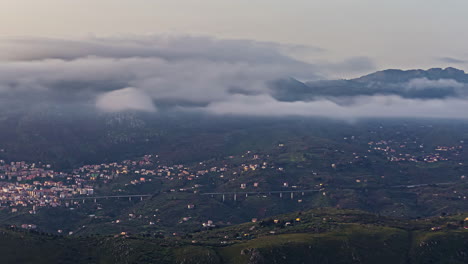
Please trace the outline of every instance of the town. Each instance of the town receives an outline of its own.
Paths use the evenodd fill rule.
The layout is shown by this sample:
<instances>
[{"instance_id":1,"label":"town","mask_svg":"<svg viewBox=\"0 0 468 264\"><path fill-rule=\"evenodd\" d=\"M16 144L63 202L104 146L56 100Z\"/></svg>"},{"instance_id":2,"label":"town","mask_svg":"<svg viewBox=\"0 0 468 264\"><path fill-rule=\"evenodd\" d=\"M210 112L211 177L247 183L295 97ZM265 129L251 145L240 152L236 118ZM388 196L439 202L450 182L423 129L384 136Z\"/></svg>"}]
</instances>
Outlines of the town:
<instances>
[{"instance_id":1,"label":"town","mask_svg":"<svg viewBox=\"0 0 468 264\"><path fill-rule=\"evenodd\" d=\"M226 178L228 172L232 177L249 171L262 170L271 170L284 173L284 168L276 167L261 159L260 155L248 152L240 158L248 157L252 162L233 165L223 161L220 166L209 166L203 162L187 165L178 164L174 165L164 165L160 163L158 155L146 155L138 159L94 165L86 165L68 172L55 171L50 164L39 163L15 162L7 163L0 159L0 185L1 189L0 198L0 205L2 209L9 208L13 214L22 208L28 208L30 214L35 214L39 208L44 207L70 206L70 204L79 202L69 198L82 197L88 197L96 195L96 186L109 184L117 179L123 178L128 179L123 186L128 186L144 184L157 180L166 182L170 192L179 191L197 192L197 188L202 186L194 183L190 189L186 187L176 188L170 183L184 180L189 182L204 176L215 175L220 179ZM246 189L246 183L239 183L239 189ZM253 188L259 187L259 183L252 183ZM235 156L228 156L226 160L233 160ZM116 192L125 192L121 188ZM287 186L288 182L282 185Z\"/></svg>"},{"instance_id":2,"label":"town","mask_svg":"<svg viewBox=\"0 0 468 264\"><path fill-rule=\"evenodd\" d=\"M96 195L96 187L108 184L122 178L128 180L123 183L123 187L149 183L156 180L164 183L167 187L167 191L198 192L203 185L195 182L199 179L205 177L209 178L213 181L236 182L237 177L243 174L260 170L269 172L273 174L286 174L285 168L275 165L269 154L261 154L248 151L238 156L229 156L220 160L197 162L186 165L182 164L166 165L161 163L158 155L146 155L138 159L94 165L86 165L70 171L55 171L50 164L42 163L12 162L8 163L0 159L0 185L1 189L0 200L0 208L10 208L13 213L22 208L27 208L32 215L41 207L69 206L78 201L67 199L77 197L87 197ZM431 154L420 150L420 154L415 154L415 150L423 149L423 146L414 142L398 142L390 140L368 141L368 153L353 153L353 160L365 158L373 152L382 153L392 162L425 162L430 163L449 160L449 158L458 156L463 149L463 145L453 146L437 146ZM261 184L255 181L250 183L240 181L235 188L246 189L259 189ZM299 188L285 181L278 183L278 187L286 187ZM124 187L113 191L119 194L126 193ZM285 148L284 144L278 144L277 149ZM331 164L334 169L341 164ZM313 184L305 188L314 188ZM317 171L312 174L317 175Z\"/></svg>"}]
</instances>

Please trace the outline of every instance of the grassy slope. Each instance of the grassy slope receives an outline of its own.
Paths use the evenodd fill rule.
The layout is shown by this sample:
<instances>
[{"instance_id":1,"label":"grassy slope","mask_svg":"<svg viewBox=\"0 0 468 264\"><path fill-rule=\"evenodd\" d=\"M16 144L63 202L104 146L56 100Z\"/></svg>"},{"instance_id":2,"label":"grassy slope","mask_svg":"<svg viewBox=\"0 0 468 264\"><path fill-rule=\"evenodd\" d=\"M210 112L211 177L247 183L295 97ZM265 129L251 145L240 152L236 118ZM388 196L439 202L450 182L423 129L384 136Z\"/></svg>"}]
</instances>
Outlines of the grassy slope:
<instances>
[{"instance_id":1,"label":"grassy slope","mask_svg":"<svg viewBox=\"0 0 468 264\"><path fill-rule=\"evenodd\" d=\"M60 237L6 228L0 229L0 254L2 263L170 263L198 264L243 263L250 264L273 263L398 263L410 264L431 263L468 263L468 232L453 225L465 217L465 215L414 221L392 219L352 210L318 209L313 211L281 215L255 223L248 223L191 234L190 237L170 237L163 239L136 237L91 236L87 237ZM294 222L292 226L284 227L284 222L293 220L300 217L300 221ZM444 229L438 231L429 231L431 226L440 226ZM272 218L280 221L276 224L271 222Z\"/></svg>"}]
</instances>

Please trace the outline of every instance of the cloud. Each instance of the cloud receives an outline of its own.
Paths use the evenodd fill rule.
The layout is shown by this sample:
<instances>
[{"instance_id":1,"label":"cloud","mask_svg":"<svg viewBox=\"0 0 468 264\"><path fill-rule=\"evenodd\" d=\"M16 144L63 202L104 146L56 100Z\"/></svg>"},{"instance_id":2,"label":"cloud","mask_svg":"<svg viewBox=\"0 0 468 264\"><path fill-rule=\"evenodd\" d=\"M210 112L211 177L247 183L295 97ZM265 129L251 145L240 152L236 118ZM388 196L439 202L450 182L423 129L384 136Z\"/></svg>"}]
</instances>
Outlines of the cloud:
<instances>
[{"instance_id":1,"label":"cloud","mask_svg":"<svg viewBox=\"0 0 468 264\"><path fill-rule=\"evenodd\" d=\"M468 101L459 99L451 99L443 100L439 99L429 100L408 99L397 96L359 96L352 99L352 103L341 104L329 99L321 99L310 102L297 101L293 102L285 102L278 101L268 95L252 96L236 95L228 101L213 103L204 108L200 108L197 110L207 113L218 115L244 115L265 117L268 116L284 116L324 117L340 119L371 118L371 117L388 118L410 117L431 118L445 118L464 119L468 118Z\"/></svg>"},{"instance_id":2,"label":"cloud","mask_svg":"<svg viewBox=\"0 0 468 264\"><path fill-rule=\"evenodd\" d=\"M155 102L165 104L207 104L213 101L226 99L235 91L243 90L252 93L265 93L268 89L266 84L270 81L287 77L314 79L318 78L319 67L292 58L283 52L288 46L244 40L226 40L207 37L156 35L154 36L130 36L74 40L31 38L6 39L0 42L0 51L3 61L0 61L0 92L3 96L20 97L24 99L45 95L56 103L73 100L93 101L98 95L127 87L133 87L150 97Z\"/></svg>"},{"instance_id":3,"label":"cloud","mask_svg":"<svg viewBox=\"0 0 468 264\"><path fill-rule=\"evenodd\" d=\"M457 81L452 79L445 79L431 80L427 78L415 78L406 83L404 86L407 92L411 95L418 97L427 97L430 95L436 98L448 97L453 96L466 96L466 84Z\"/></svg>"},{"instance_id":4,"label":"cloud","mask_svg":"<svg viewBox=\"0 0 468 264\"><path fill-rule=\"evenodd\" d=\"M243 40L229 40L206 37L163 35L141 36L126 35L117 37L76 39L17 38L0 40L0 109L5 113L7 106L2 102L8 102L8 107L28 107L41 104L66 108L71 106L101 112L141 111L160 114L166 111L189 112L223 115L282 116L295 116L343 118L378 117L436 117L465 118L468 99L462 92L466 85L450 79L431 80L424 78L416 78L404 84L399 83L389 87L393 94L365 84L354 82L354 87L349 87L349 81L325 82L317 94L318 88L298 82L288 82L283 92L288 99L281 101L273 97L272 82L283 79L320 80L326 78L327 73L349 71L359 72L373 70L375 66L372 60L366 57L352 57L340 63L324 62L308 63L288 55L288 50L303 51L307 47ZM438 89L447 90L451 92L439 93ZM462 95L460 99L455 99L454 95ZM348 89L345 97L342 89ZM434 96L423 96L429 92ZM315 52L324 52L316 48ZM405 90L406 96L399 90Z\"/></svg>"},{"instance_id":5,"label":"cloud","mask_svg":"<svg viewBox=\"0 0 468 264\"><path fill-rule=\"evenodd\" d=\"M285 62L283 63L300 62L283 53L285 52L308 48L300 45L286 45L268 42L260 42L248 40L229 40L213 38L205 36L173 35L150 35L146 36L136 35L128 35L98 38L94 37L73 40L67 39L39 38L5 38L0 40L0 50L4 51L0 55L0 60L27 61L33 60L56 59L70 60L88 57L115 58L158 58L170 61L183 60L204 60L238 62L271 63ZM320 48L309 47L308 49L320 53Z\"/></svg>"},{"instance_id":6,"label":"cloud","mask_svg":"<svg viewBox=\"0 0 468 264\"><path fill-rule=\"evenodd\" d=\"M456 64L466 64L468 61L460 59L449 57L441 57L439 58L438 59L438 60L445 63Z\"/></svg>"},{"instance_id":7,"label":"cloud","mask_svg":"<svg viewBox=\"0 0 468 264\"><path fill-rule=\"evenodd\" d=\"M406 88L408 89L419 90L423 89L442 88L462 88L466 85L455 80L451 79L445 79L431 80L427 78L417 78L411 80L406 84Z\"/></svg>"},{"instance_id":8,"label":"cloud","mask_svg":"<svg viewBox=\"0 0 468 264\"><path fill-rule=\"evenodd\" d=\"M142 92L137 89L130 87L102 94L97 98L96 103L97 108L102 110L106 112L118 112L128 110L133 110L151 112L155 112L156 108L150 98Z\"/></svg>"}]
</instances>

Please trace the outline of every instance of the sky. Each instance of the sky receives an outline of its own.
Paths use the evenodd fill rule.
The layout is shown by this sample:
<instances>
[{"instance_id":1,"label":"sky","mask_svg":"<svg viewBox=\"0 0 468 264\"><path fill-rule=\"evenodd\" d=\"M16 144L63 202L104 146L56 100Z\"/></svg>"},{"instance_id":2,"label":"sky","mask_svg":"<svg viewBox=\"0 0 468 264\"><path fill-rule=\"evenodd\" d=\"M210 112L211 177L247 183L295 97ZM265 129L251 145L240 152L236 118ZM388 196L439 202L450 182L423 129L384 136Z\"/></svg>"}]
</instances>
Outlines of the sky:
<instances>
[{"instance_id":1,"label":"sky","mask_svg":"<svg viewBox=\"0 0 468 264\"><path fill-rule=\"evenodd\" d=\"M434 80L419 76L403 82L386 84L386 88L399 93L367 92L375 88L371 82L351 96L337 95L302 97L293 94L296 88L287 86L285 98L279 97L275 85L276 81L292 78L302 81L315 81L309 89L313 90L318 81L328 79L351 78L390 68L405 69L424 69L450 66L464 70L468 69L468 36L465 32L468 25L468 0L391 0L170 0L0 0L0 107L27 107L38 105L67 107L71 105L88 108L101 112L141 111L158 114L162 109L179 112L194 112L218 115L234 115L326 117L344 119L372 117L407 117L468 118L468 78L448 74L446 78ZM429 93L445 95L431 98L424 95Z\"/></svg>"},{"instance_id":2,"label":"sky","mask_svg":"<svg viewBox=\"0 0 468 264\"><path fill-rule=\"evenodd\" d=\"M99 36L126 34L179 34L202 35L219 38L236 39L244 39L293 45L310 48L297 49L290 54L308 62L323 61L335 64L352 57L367 57L372 59L377 69L394 68L422 68L455 66L466 70L468 55L464 48L468 46L468 35L464 33L468 24L466 13L468 9L468 0L394 0L390 1L376 0L178 0L44 0L37 1L25 0L0 0L0 36L24 36L74 38L92 35ZM362 72L346 72L337 70L335 74L339 77L354 77ZM315 52L318 47L324 52Z\"/></svg>"}]
</instances>

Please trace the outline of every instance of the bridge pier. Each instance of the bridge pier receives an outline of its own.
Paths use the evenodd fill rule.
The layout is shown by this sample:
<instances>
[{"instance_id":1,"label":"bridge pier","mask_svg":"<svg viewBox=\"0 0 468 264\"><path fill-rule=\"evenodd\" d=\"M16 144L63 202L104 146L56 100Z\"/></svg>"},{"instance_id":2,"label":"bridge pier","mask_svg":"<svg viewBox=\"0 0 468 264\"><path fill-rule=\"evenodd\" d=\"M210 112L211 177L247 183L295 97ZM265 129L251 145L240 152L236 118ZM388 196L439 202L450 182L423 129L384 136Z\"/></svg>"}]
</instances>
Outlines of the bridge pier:
<instances>
[{"instance_id":1,"label":"bridge pier","mask_svg":"<svg viewBox=\"0 0 468 264\"><path fill-rule=\"evenodd\" d=\"M95 197L94 202L95 203L97 203L97 199Z\"/></svg>"},{"instance_id":2,"label":"bridge pier","mask_svg":"<svg viewBox=\"0 0 468 264\"><path fill-rule=\"evenodd\" d=\"M129 197L129 201L133 200L131 198L133 197Z\"/></svg>"},{"instance_id":3,"label":"bridge pier","mask_svg":"<svg viewBox=\"0 0 468 264\"><path fill-rule=\"evenodd\" d=\"M140 201L143 201L143 196L141 196L140 199Z\"/></svg>"},{"instance_id":4,"label":"bridge pier","mask_svg":"<svg viewBox=\"0 0 468 264\"><path fill-rule=\"evenodd\" d=\"M261 192L263 191L255 192L221 192L205 193L201 193L201 195L206 195L206 196L210 195L213 199L214 198L219 195L223 196L222 197L222 201L225 202L227 198L228 200L230 195L233 195L233 200L237 202L238 195L242 195L238 197L242 197L244 194L246 198L251 194L256 195L264 195L262 196L271 195L269 196L279 194L279 198L283 199L283 194L287 195L289 194L290 195L290 199L294 199L302 195L303 196L310 192L318 192L318 190L310 189L305 189L303 190L287 190L269 191ZM297 195L294 194L297 193Z\"/></svg>"}]
</instances>

